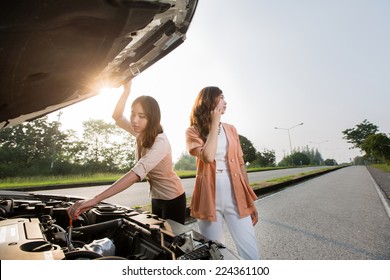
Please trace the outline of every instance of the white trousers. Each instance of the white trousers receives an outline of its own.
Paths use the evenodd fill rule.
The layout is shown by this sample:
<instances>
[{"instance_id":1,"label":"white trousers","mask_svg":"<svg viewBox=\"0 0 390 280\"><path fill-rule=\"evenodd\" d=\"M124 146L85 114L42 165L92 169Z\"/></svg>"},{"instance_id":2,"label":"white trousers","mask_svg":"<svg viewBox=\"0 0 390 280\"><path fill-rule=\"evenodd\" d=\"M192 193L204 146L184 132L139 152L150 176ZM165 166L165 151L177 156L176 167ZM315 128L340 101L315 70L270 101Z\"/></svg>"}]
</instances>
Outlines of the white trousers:
<instances>
[{"instance_id":1,"label":"white trousers","mask_svg":"<svg viewBox=\"0 0 390 280\"><path fill-rule=\"evenodd\" d=\"M241 258L249 260L256 260L260 259L257 242L252 221L250 216L242 218L239 217L237 208L229 175L225 170L223 172L217 173L216 180L216 210L217 218L216 222L211 222L203 220L198 220L198 223L201 234L211 240L215 240L223 244L224 243L223 224L223 220L224 220L234 241L237 251Z\"/></svg>"}]
</instances>

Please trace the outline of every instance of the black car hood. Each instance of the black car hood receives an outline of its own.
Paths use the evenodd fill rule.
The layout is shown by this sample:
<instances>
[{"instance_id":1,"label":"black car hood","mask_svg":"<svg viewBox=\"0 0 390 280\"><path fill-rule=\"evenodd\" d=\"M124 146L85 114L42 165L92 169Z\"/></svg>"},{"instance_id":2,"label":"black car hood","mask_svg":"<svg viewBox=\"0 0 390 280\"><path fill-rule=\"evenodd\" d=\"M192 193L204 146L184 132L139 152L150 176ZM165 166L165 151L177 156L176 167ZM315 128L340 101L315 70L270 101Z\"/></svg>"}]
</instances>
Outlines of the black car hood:
<instances>
[{"instance_id":1,"label":"black car hood","mask_svg":"<svg viewBox=\"0 0 390 280\"><path fill-rule=\"evenodd\" d=\"M143 0L139 1L123 0L66 0L37 1L27 0L2 0L0 4L0 15L0 129L12 125L36 118L91 97L99 93L102 85L118 86L142 72L182 43L195 11L198 0Z\"/></svg>"}]
</instances>

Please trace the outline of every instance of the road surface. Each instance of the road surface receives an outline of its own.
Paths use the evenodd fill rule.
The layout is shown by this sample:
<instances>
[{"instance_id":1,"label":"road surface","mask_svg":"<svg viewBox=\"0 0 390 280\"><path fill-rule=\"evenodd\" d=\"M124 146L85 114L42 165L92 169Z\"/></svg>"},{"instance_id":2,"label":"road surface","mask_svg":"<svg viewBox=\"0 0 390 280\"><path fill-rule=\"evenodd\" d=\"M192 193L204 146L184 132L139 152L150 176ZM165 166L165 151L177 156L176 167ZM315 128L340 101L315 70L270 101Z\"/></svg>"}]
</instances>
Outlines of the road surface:
<instances>
[{"instance_id":1,"label":"road surface","mask_svg":"<svg viewBox=\"0 0 390 280\"><path fill-rule=\"evenodd\" d=\"M259 248L263 259L292 260L390 260L390 220L388 206L382 203L381 198L376 185L365 166L353 166L334 171L299 184L267 197L260 199L256 203L260 218L259 222L255 227ZM230 247L234 246L228 234L225 243Z\"/></svg>"},{"instance_id":2,"label":"road surface","mask_svg":"<svg viewBox=\"0 0 390 280\"><path fill-rule=\"evenodd\" d=\"M146 182L139 182L122 192L104 201L116 204L129 207L141 206L150 204L149 189L149 184ZM274 170L248 173L249 180L251 183L264 181L269 179L287 176L324 168L323 166L321 167L309 167ZM84 187L57 189L41 191L36 191L36 193L64 195L69 195L88 198L92 197L109 187L107 184L102 186ZM193 191L195 181L193 177L188 179L182 179L182 182L186 191L187 196L191 196Z\"/></svg>"},{"instance_id":3,"label":"road surface","mask_svg":"<svg viewBox=\"0 0 390 280\"><path fill-rule=\"evenodd\" d=\"M255 228L260 252L263 259L275 260L390 260L390 211L387 204L383 203L383 196L378 190L375 182L365 166L351 166L334 171L285 189L272 195L257 200L256 204L260 219ZM147 196L148 188L146 183L138 183L126 191L107 200L122 205L131 206L148 204L150 200ZM90 197L108 186L102 186L48 191L43 191L39 193L71 194L77 196ZM250 181L254 182L288 175L305 171L296 169L288 171L284 169L284 174L273 171L250 173ZM225 244L234 250L234 244L227 230L225 228ZM186 179L182 181L190 194L190 188L193 184L193 179ZM193 223L194 230L198 230L197 224ZM140 197L144 200L133 202Z\"/></svg>"}]
</instances>

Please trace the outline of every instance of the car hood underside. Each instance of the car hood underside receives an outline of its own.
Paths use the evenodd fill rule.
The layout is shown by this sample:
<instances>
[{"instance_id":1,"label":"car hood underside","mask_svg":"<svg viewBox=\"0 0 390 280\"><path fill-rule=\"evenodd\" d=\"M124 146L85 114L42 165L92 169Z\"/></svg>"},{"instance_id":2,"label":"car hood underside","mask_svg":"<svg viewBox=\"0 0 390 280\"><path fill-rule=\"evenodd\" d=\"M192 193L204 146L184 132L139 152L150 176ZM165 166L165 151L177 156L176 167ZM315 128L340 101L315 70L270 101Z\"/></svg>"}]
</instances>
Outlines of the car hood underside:
<instances>
[{"instance_id":1,"label":"car hood underside","mask_svg":"<svg viewBox=\"0 0 390 280\"><path fill-rule=\"evenodd\" d=\"M185 40L185 36L197 5L197 0L160 1L145 0L141 1L121 0L82 0L22 1L6 0L1 1L0 56L0 128L28 121L98 94L103 85L118 86L140 73L181 44Z\"/></svg>"}]
</instances>

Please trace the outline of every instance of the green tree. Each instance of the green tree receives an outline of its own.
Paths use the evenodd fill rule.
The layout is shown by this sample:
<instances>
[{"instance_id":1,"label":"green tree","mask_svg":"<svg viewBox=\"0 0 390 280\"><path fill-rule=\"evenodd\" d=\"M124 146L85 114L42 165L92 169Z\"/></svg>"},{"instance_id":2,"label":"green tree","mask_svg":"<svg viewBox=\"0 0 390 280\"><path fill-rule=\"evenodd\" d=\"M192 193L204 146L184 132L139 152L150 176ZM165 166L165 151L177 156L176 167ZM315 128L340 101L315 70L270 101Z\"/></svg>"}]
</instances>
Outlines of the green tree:
<instances>
[{"instance_id":1,"label":"green tree","mask_svg":"<svg viewBox=\"0 0 390 280\"><path fill-rule=\"evenodd\" d=\"M4 129L0 131L0 156L1 160L0 167L0 176L28 175L41 174L50 174L52 169L53 163L57 160L61 158L64 148L68 143L66 134L60 131L58 122L48 122L47 116L39 119Z\"/></svg>"},{"instance_id":2,"label":"green tree","mask_svg":"<svg viewBox=\"0 0 390 280\"><path fill-rule=\"evenodd\" d=\"M178 161L176 162L174 166L175 170L196 170L196 158L190 155L186 152L183 152L180 157Z\"/></svg>"},{"instance_id":3,"label":"green tree","mask_svg":"<svg viewBox=\"0 0 390 280\"><path fill-rule=\"evenodd\" d=\"M289 155L285 157L280 161L278 165L281 166L291 166L289 165L295 166L310 165L310 160L309 156L302 152L298 151L294 151L293 154Z\"/></svg>"},{"instance_id":4,"label":"green tree","mask_svg":"<svg viewBox=\"0 0 390 280\"><path fill-rule=\"evenodd\" d=\"M72 164L79 165L77 166L82 165L85 161L84 156L84 152L87 148L87 144L82 141L78 136L76 131L74 130L67 130L68 140L68 144L66 148L67 149L63 149L62 157L63 161L68 162Z\"/></svg>"},{"instance_id":5,"label":"green tree","mask_svg":"<svg viewBox=\"0 0 390 280\"><path fill-rule=\"evenodd\" d=\"M239 135L239 139L243 152L243 158L245 163L250 163L256 160L257 159L256 152L257 152L253 145L251 141L246 138L245 136Z\"/></svg>"},{"instance_id":6,"label":"green tree","mask_svg":"<svg viewBox=\"0 0 390 280\"><path fill-rule=\"evenodd\" d=\"M384 161L389 164L390 162L390 139L383 133L380 133L376 134L372 134L367 137L363 142L361 146L361 149L366 152L369 156L372 156L379 160L380 160Z\"/></svg>"},{"instance_id":7,"label":"green tree","mask_svg":"<svg viewBox=\"0 0 390 280\"><path fill-rule=\"evenodd\" d=\"M378 126L375 125L371 123L365 119L363 122L357 125L353 128L347 129L341 132L344 134L343 140L344 139L346 139L348 143L352 144L354 148L358 148L362 150L362 145L369 135L374 134L378 131Z\"/></svg>"},{"instance_id":8,"label":"green tree","mask_svg":"<svg viewBox=\"0 0 390 280\"><path fill-rule=\"evenodd\" d=\"M285 156L278 164L279 166L300 165L320 165L324 163L322 156L317 149L309 148L307 145L306 147L294 149L292 155Z\"/></svg>"},{"instance_id":9,"label":"green tree","mask_svg":"<svg viewBox=\"0 0 390 280\"><path fill-rule=\"evenodd\" d=\"M113 124L104 122L103 120L96 120L90 119L90 120L83 122L83 144L85 149L82 153L84 160L84 164L88 165L91 172L114 172L126 168L130 168L134 165L135 159L135 141L133 137L131 137L129 133L124 131Z\"/></svg>"},{"instance_id":10,"label":"green tree","mask_svg":"<svg viewBox=\"0 0 390 280\"><path fill-rule=\"evenodd\" d=\"M263 152L258 151L257 153L256 151L256 159L251 165L263 167L268 167L277 165L276 164L276 160L275 151L264 149Z\"/></svg>"},{"instance_id":11,"label":"green tree","mask_svg":"<svg viewBox=\"0 0 390 280\"><path fill-rule=\"evenodd\" d=\"M136 163L137 161L135 152L136 148L136 142L135 137L134 137L129 133L125 131L118 128L117 129L117 134L120 136L115 145L116 151L117 149L117 154L116 158L114 162L116 162L119 169L123 171L127 171L133 167Z\"/></svg>"},{"instance_id":12,"label":"green tree","mask_svg":"<svg viewBox=\"0 0 390 280\"><path fill-rule=\"evenodd\" d=\"M361 157L363 156L357 156L353 159L354 165L364 165L367 160L367 157L365 156Z\"/></svg>"},{"instance_id":13,"label":"green tree","mask_svg":"<svg viewBox=\"0 0 390 280\"><path fill-rule=\"evenodd\" d=\"M334 166L338 165L337 161L334 159L326 159L324 162L325 165L328 166Z\"/></svg>"},{"instance_id":14,"label":"green tree","mask_svg":"<svg viewBox=\"0 0 390 280\"><path fill-rule=\"evenodd\" d=\"M249 162L250 163L254 162L258 160L258 152L254 147L251 141L246 138L245 136L239 135L240 142L243 152L243 159L245 163ZM175 165L175 170L196 170L196 159L192 156L187 153L183 153L178 160ZM274 152L270 151L265 151L263 160L271 163L275 161L275 157Z\"/></svg>"},{"instance_id":15,"label":"green tree","mask_svg":"<svg viewBox=\"0 0 390 280\"><path fill-rule=\"evenodd\" d=\"M294 151L295 152L301 152L307 156L310 160L310 165L319 165L323 164L323 159L321 153L317 150L319 149L309 148L309 146L306 146L304 147Z\"/></svg>"},{"instance_id":16,"label":"green tree","mask_svg":"<svg viewBox=\"0 0 390 280\"><path fill-rule=\"evenodd\" d=\"M305 154L301 152L296 152L291 155L291 160L294 166L295 165L309 165L310 163L310 158Z\"/></svg>"}]
</instances>

